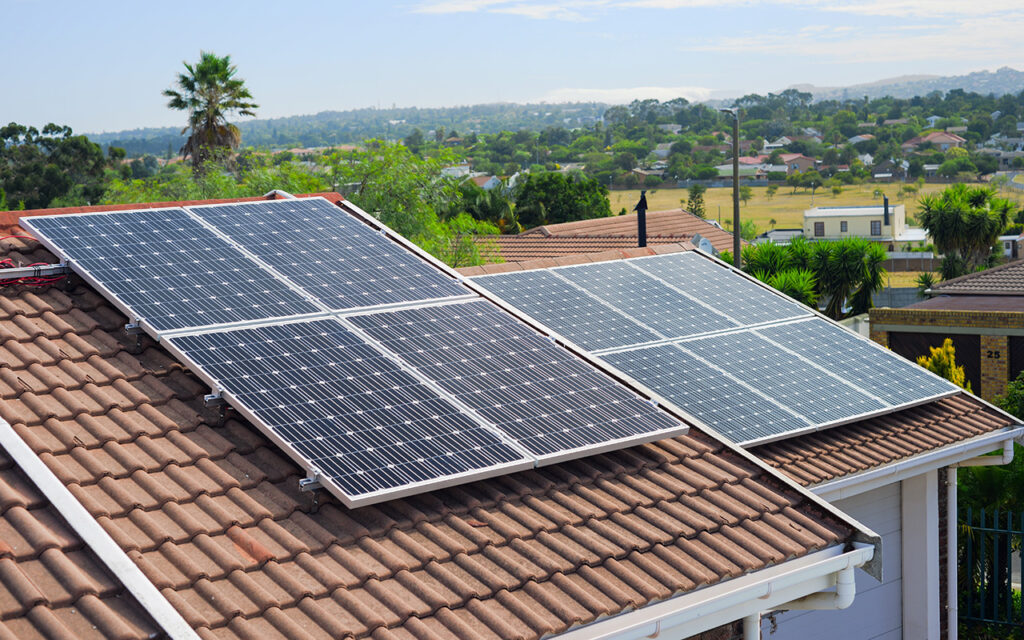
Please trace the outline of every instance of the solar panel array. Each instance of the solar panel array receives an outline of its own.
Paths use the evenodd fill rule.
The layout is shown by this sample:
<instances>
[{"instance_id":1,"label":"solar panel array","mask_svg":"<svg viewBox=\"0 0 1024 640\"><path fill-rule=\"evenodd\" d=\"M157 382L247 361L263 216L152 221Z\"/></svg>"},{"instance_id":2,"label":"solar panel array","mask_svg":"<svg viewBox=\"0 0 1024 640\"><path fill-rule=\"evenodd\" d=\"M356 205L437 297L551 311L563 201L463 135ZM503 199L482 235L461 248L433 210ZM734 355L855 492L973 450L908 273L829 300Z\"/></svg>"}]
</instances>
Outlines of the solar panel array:
<instances>
[{"instance_id":1,"label":"solar panel array","mask_svg":"<svg viewBox=\"0 0 1024 640\"><path fill-rule=\"evenodd\" d=\"M350 507L684 433L687 425L472 291L455 276L408 247L361 212L348 213L319 198L194 207L26 218L21 223L208 383Z\"/></svg>"},{"instance_id":2,"label":"solar panel array","mask_svg":"<svg viewBox=\"0 0 1024 640\"><path fill-rule=\"evenodd\" d=\"M817 315L808 308L699 253L687 252L642 258L474 277L474 282L635 379L736 442L750 445L885 412L957 392L956 386Z\"/></svg>"}]
</instances>

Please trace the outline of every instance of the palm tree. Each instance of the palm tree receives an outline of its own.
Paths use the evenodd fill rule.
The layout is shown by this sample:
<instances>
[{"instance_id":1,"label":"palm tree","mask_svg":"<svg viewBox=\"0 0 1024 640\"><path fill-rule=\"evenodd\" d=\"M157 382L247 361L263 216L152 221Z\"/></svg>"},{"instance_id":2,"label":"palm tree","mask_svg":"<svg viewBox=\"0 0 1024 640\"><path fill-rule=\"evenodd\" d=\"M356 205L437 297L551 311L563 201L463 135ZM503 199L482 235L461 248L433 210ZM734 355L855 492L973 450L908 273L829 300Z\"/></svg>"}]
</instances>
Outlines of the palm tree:
<instances>
[{"instance_id":1,"label":"palm tree","mask_svg":"<svg viewBox=\"0 0 1024 640\"><path fill-rule=\"evenodd\" d=\"M170 98L168 105L171 109L188 111L188 124L181 132L192 131L180 151L184 157L191 157L194 172L200 172L206 159L219 157L227 150L234 150L240 145L241 135L239 129L227 121L228 113L235 112L243 116L255 116L256 104L250 101L252 97L243 80L235 78L236 68L230 61L230 56L221 57L209 52L201 52L200 61L196 64L183 63L188 73L178 73L177 84L179 90L167 89L162 94Z\"/></svg>"},{"instance_id":2,"label":"palm tree","mask_svg":"<svg viewBox=\"0 0 1024 640\"><path fill-rule=\"evenodd\" d=\"M1014 205L1008 200L996 197L996 191L991 188L955 184L940 193L921 197L918 218L923 227L927 230L939 252L946 254L950 264L948 270L944 264L943 277L947 279L974 270L985 263L991 253L992 247L1007 224Z\"/></svg>"}]
</instances>

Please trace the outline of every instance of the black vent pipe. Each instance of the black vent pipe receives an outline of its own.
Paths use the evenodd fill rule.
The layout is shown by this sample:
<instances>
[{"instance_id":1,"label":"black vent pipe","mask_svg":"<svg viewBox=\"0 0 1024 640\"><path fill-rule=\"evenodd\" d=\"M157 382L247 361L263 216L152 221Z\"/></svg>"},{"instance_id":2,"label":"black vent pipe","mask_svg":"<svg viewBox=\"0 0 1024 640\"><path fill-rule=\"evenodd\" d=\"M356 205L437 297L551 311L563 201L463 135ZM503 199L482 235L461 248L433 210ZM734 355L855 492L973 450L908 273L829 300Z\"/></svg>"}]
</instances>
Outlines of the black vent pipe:
<instances>
[{"instance_id":1,"label":"black vent pipe","mask_svg":"<svg viewBox=\"0 0 1024 640\"><path fill-rule=\"evenodd\" d=\"M642 189L640 198L637 204L634 208L638 215L637 223L638 225L638 247L647 247L647 241L646 218L647 203L645 195L646 191Z\"/></svg>"}]
</instances>

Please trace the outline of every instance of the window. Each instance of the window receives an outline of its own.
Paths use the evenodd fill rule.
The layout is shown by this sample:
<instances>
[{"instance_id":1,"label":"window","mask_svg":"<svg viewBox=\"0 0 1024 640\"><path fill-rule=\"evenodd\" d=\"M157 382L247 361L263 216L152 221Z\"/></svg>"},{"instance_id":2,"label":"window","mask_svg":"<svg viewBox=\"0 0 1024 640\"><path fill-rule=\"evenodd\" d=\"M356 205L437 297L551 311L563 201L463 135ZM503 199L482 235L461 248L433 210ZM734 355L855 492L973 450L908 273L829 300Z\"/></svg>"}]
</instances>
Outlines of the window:
<instances>
[{"instance_id":1,"label":"window","mask_svg":"<svg viewBox=\"0 0 1024 640\"><path fill-rule=\"evenodd\" d=\"M841 221L840 224L840 231L843 232L847 232L848 230L848 225L847 221Z\"/></svg>"},{"instance_id":2,"label":"window","mask_svg":"<svg viewBox=\"0 0 1024 640\"><path fill-rule=\"evenodd\" d=\"M870 232L872 236L881 236L881 231L882 223L878 220L870 221Z\"/></svg>"},{"instance_id":3,"label":"window","mask_svg":"<svg viewBox=\"0 0 1024 640\"><path fill-rule=\"evenodd\" d=\"M824 228L824 222L814 222L814 237L822 237L825 235Z\"/></svg>"}]
</instances>

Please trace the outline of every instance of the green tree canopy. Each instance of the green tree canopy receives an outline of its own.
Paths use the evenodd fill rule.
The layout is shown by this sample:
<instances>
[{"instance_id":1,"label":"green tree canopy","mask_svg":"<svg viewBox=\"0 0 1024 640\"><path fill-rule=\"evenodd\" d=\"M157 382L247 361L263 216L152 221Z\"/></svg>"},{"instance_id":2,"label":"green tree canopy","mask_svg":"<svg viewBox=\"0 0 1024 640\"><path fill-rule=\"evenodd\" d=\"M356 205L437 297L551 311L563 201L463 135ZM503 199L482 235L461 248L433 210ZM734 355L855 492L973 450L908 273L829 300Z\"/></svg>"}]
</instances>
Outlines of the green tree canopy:
<instances>
[{"instance_id":1,"label":"green tree canopy","mask_svg":"<svg viewBox=\"0 0 1024 640\"><path fill-rule=\"evenodd\" d=\"M546 172L539 174L528 174L517 182L514 191L514 198L518 219L524 228L530 228L535 226L601 217L609 217L611 213L607 188L595 180L577 172L566 174L554 172Z\"/></svg>"},{"instance_id":2,"label":"green tree canopy","mask_svg":"<svg viewBox=\"0 0 1024 640\"><path fill-rule=\"evenodd\" d=\"M81 135L73 135L71 128L48 123L42 131L13 122L0 128L0 188L6 193L7 207L42 208L61 204L70 205L96 203L105 191L107 177L105 172L108 162L100 146ZM116 151L109 160L117 162Z\"/></svg>"},{"instance_id":3,"label":"green tree canopy","mask_svg":"<svg viewBox=\"0 0 1024 640\"><path fill-rule=\"evenodd\" d=\"M182 155L191 158L194 171L200 171L203 164L208 158L222 158L226 152L237 148L242 140L238 127L226 120L232 112L242 116L256 116L253 110L259 106L251 101L252 97L243 80L236 77L237 70L230 60L230 56L220 57L210 52L201 52L199 62L195 64L183 63L187 72L178 74L176 81L177 89L167 89L162 94L169 98L168 105L172 109L186 111L188 115L188 125L181 130L190 134L181 150Z\"/></svg>"}]
</instances>

